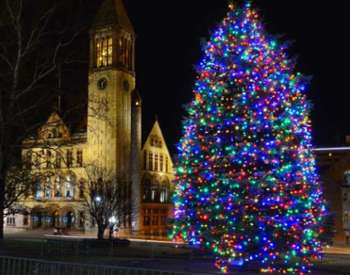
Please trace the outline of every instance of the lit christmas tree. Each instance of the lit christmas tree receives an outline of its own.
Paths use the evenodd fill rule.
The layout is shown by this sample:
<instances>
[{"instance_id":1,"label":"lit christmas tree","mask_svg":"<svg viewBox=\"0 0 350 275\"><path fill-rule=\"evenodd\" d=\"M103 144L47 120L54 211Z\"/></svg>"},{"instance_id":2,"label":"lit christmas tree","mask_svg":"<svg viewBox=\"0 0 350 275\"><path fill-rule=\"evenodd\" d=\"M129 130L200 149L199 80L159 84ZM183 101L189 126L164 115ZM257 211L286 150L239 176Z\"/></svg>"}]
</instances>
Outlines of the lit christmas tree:
<instances>
[{"instance_id":1,"label":"lit christmas tree","mask_svg":"<svg viewBox=\"0 0 350 275\"><path fill-rule=\"evenodd\" d=\"M224 273L237 266L258 265L262 272L277 272L301 275L310 272L311 261L320 257L321 245L319 238L326 210L316 171L311 141L311 125L309 117L310 104L305 97L307 82L300 73L295 73L295 66L286 53L287 47L280 44L266 33L256 11L247 3L241 8L235 8L232 3L226 17L213 33L204 50L204 56L198 67L198 75L194 91L195 99L187 106L187 115L184 121L183 137L178 145L177 185L174 197L175 207L174 239L181 239L201 248L211 251L216 257L216 266Z\"/></svg>"}]
</instances>

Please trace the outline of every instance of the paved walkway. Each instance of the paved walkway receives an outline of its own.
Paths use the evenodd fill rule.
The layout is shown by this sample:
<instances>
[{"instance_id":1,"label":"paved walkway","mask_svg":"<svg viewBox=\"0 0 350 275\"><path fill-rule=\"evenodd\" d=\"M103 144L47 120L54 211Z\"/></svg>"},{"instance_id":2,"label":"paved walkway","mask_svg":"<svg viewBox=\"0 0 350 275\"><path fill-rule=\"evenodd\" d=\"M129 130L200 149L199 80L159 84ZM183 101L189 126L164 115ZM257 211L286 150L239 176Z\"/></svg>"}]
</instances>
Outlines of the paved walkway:
<instances>
[{"instance_id":1,"label":"paved walkway","mask_svg":"<svg viewBox=\"0 0 350 275\"><path fill-rule=\"evenodd\" d=\"M121 266L145 268L163 270L170 270L182 272L188 272L194 274L221 274L213 266L213 260L195 257L189 259L188 257L180 258L173 257L163 258L153 258L152 255L145 255L145 257L132 258L114 257L104 257L77 258L76 261L82 261L86 263L108 265L117 265ZM341 245L325 248L326 255L323 262L317 265L317 269L311 274L318 275L350 275L350 246ZM76 234L68 236L54 236L52 230L16 231L15 230L5 232L5 238L22 240L27 239L32 239L63 238L71 238L75 239L86 238L96 238L95 234ZM153 253L153 249L157 250L163 246L173 249L174 246L172 242L168 242L144 240L135 239L131 241L133 246L145 246L154 247L149 250L149 253ZM257 275L258 273L244 271L246 272L231 273L237 275Z\"/></svg>"}]
</instances>

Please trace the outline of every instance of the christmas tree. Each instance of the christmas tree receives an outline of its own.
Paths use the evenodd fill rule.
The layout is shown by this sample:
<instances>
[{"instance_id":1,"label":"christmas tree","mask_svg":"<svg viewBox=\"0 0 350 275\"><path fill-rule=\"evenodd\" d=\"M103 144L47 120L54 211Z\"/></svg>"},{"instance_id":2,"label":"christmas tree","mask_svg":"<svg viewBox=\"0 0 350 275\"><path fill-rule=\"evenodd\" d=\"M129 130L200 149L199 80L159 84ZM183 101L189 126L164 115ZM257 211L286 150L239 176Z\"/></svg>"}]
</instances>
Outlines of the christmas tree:
<instances>
[{"instance_id":1,"label":"christmas tree","mask_svg":"<svg viewBox=\"0 0 350 275\"><path fill-rule=\"evenodd\" d=\"M286 46L267 34L257 12L248 3L237 8L231 3L227 15L214 31L204 49L204 55L198 67L198 74L194 90L194 99L186 108L187 114L183 123L183 136L178 146L178 157L176 175L177 186L174 197L175 209L175 219L172 236L176 240L181 239L193 245L209 251L216 257L215 265L223 272L242 266L257 265L262 272L277 272L303 275L311 270L312 260L320 257L321 243L319 239L326 210L312 152L311 125L309 117L310 104L306 98L307 79L295 71L295 65L288 55Z\"/></svg>"}]
</instances>

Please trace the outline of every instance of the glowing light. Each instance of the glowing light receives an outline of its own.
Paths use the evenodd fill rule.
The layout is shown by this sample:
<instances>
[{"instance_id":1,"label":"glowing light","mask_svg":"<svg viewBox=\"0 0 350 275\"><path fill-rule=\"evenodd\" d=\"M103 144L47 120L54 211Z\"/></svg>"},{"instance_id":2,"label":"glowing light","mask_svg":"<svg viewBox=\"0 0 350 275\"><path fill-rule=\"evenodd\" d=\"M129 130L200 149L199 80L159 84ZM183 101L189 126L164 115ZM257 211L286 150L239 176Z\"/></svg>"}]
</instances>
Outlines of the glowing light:
<instances>
[{"instance_id":1,"label":"glowing light","mask_svg":"<svg viewBox=\"0 0 350 275\"><path fill-rule=\"evenodd\" d=\"M197 67L198 75L194 88L194 98L187 108L186 118L183 122L183 135L178 145L178 157L176 173L175 208L174 213L175 221L172 234L173 240L182 241L209 251L216 257L215 266L223 273L252 263L259 264L261 272L304 275L308 273L312 265L311 260L320 257L321 245L319 237L323 230L321 225L327 213L316 170L311 140L310 104L306 97L308 83L301 73L295 71L294 61L288 59L287 48L265 32L257 12L248 3L240 8L230 3L228 14L214 31L204 50L204 56ZM318 152L326 149L314 149Z\"/></svg>"}]
</instances>

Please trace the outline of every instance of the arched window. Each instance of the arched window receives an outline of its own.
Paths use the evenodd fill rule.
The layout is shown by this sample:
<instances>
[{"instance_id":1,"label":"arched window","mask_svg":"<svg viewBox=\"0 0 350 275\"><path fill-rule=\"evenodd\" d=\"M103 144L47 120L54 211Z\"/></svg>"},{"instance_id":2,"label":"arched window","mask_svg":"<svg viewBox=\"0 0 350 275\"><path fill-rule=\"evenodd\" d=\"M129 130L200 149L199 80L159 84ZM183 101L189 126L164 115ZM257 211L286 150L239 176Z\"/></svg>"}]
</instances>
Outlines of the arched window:
<instances>
[{"instance_id":1,"label":"arched window","mask_svg":"<svg viewBox=\"0 0 350 275\"><path fill-rule=\"evenodd\" d=\"M36 177L35 180L34 187L35 185L34 196L36 200L39 200L43 198L43 193L41 184L40 177Z\"/></svg>"},{"instance_id":2,"label":"arched window","mask_svg":"<svg viewBox=\"0 0 350 275\"><path fill-rule=\"evenodd\" d=\"M168 180L167 179L163 181L161 185L160 194L160 202L163 203L168 203L170 199L170 185Z\"/></svg>"},{"instance_id":3,"label":"arched window","mask_svg":"<svg viewBox=\"0 0 350 275\"><path fill-rule=\"evenodd\" d=\"M54 190L54 194L55 198L61 198L62 196L62 186L61 182L62 180L60 176L56 176L55 181Z\"/></svg>"},{"instance_id":4,"label":"arched window","mask_svg":"<svg viewBox=\"0 0 350 275\"><path fill-rule=\"evenodd\" d=\"M154 157L155 155L154 160L155 158L154 163L154 170L157 171L158 171L158 165L159 167L158 162L159 156L157 152L156 154L155 152Z\"/></svg>"},{"instance_id":5,"label":"arched window","mask_svg":"<svg viewBox=\"0 0 350 275\"><path fill-rule=\"evenodd\" d=\"M47 176L45 180L45 199L50 199L52 196L52 186L51 177L49 176Z\"/></svg>"},{"instance_id":6,"label":"arched window","mask_svg":"<svg viewBox=\"0 0 350 275\"><path fill-rule=\"evenodd\" d=\"M151 192L151 201L154 202L159 202L160 200L160 191L159 193L160 189L160 184L156 181L152 183Z\"/></svg>"},{"instance_id":7,"label":"arched window","mask_svg":"<svg viewBox=\"0 0 350 275\"><path fill-rule=\"evenodd\" d=\"M163 170L164 166L164 158L163 154L160 154L159 159L160 157L160 163L159 167L160 165L159 169L160 167L160 172L164 172L164 168Z\"/></svg>"},{"instance_id":8,"label":"arched window","mask_svg":"<svg viewBox=\"0 0 350 275\"><path fill-rule=\"evenodd\" d=\"M143 194L142 198L144 202L150 202L151 200L151 181L147 178L143 180Z\"/></svg>"},{"instance_id":9,"label":"arched window","mask_svg":"<svg viewBox=\"0 0 350 275\"><path fill-rule=\"evenodd\" d=\"M73 151L70 149L68 149L66 153L67 158L66 162L67 160L66 166L67 164L67 168L71 168L73 164Z\"/></svg>"},{"instance_id":10,"label":"arched window","mask_svg":"<svg viewBox=\"0 0 350 275\"><path fill-rule=\"evenodd\" d=\"M56 152L56 168L59 169L61 168L62 161L62 157L60 153L61 152Z\"/></svg>"},{"instance_id":11,"label":"arched window","mask_svg":"<svg viewBox=\"0 0 350 275\"><path fill-rule=\"evenodd\" d=\"M148 167L150 171L153 171L153 153L151 152L149 152L149 163Z\"/></svg>"},{"instance_id":12,"label":"arched window","mask_svg":"<svg viewBox=\"0 0 350 275\"><path fill-rule=\"evenodd\" d=\"M85 195L84 197L84 181L82 180L80 180L79 185L79 197L80 199L84 199Z\"/></svg>"},{"instance_id":13,"label":"arched window","mask_svg":"<svg viewBox=\"0 0 350 275\"><path fill-rule=\"evenodd\" d=\"M82 150L78 150L77 153L77 165L78 167L82 167L83 165L83 154Z\"/></svg>"},{"instance_id":14,"label":"arched window","mask_svg":"<svg viewBox=\"0 0 350 275\"><path fill-rule=\"evenodd\" d=\"M68 175L67 177L66 175L64 186L64 195L66 199L73 199L74 195L74 188L75 186L74 181L74 177L72 175Z\"/></svg>"},{"instance_id":15,"label":"arched window","mask_svg":"<svg viewBox=\"0 0 350 275\"><path fill-rule=\"evenodd\" d=\"M113 39L110 37L102 37L96 39L96 64L97 68L105 67L110 66L112 65L113 57Z\"/></svg>"}]
</instances>

